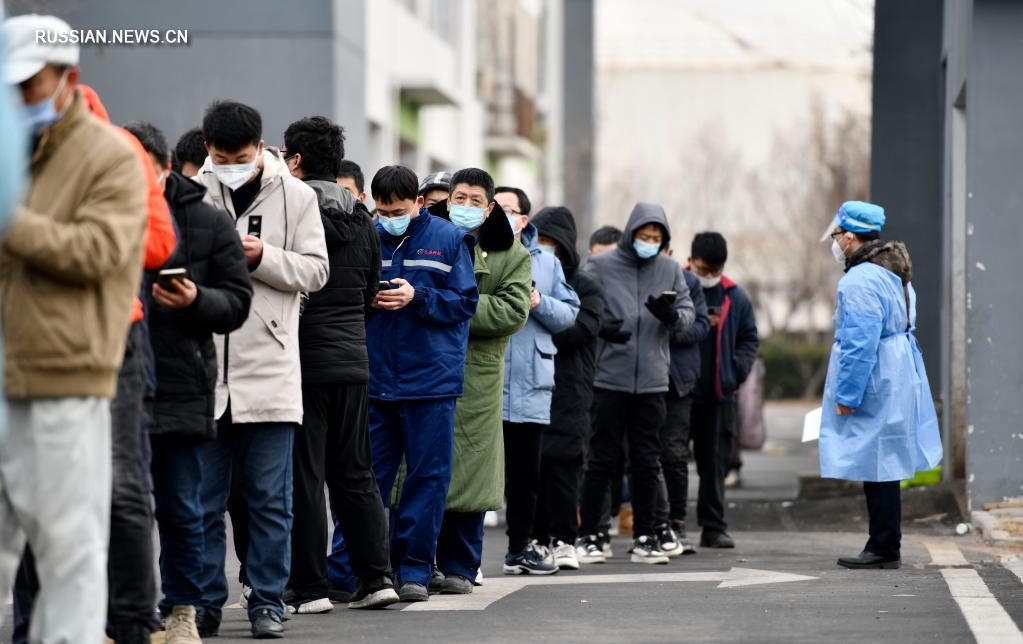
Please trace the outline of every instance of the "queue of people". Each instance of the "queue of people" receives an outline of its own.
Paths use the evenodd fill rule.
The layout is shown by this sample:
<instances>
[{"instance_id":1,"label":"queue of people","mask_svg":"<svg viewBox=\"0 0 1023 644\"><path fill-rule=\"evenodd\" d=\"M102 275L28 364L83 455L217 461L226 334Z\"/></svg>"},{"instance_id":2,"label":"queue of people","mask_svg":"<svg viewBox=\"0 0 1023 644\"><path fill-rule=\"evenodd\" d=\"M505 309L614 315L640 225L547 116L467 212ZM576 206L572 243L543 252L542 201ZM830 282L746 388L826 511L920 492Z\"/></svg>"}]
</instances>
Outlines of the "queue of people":
<instances>
[{"instance_id":1,"label":"queue of people","mask_svg":"<svg viewBox=\"0 0 1023 644\"><path fill-rule=\"evenodd\" d=\"M171 150L163 131L144 121L112 126L96 93L83 84L76 45L35 41L35 29L70 30L55 17L30 15L4 21L4 79L21 93L20 124L0 101L0 127L30 141L28 158L0 164L0 215L7 215L0 254L6 409L0 429L0 590L15 586L16 641L137 643L162 627L170 644L192 643L218 633L227 601L227 513L253 638L280 638L291 615L429 601L431 593L468 594L481 584L485 513L507 507L505 574L553 574L611 558L610 521L624 472L628 472L634 515L631 562L657 565L696 550L685 531L689 458L695 457L700 480L697 509L701 548L731 548L724 495L735 435L735 393L750 373L759 346L753 307L746 293L724 274L728 241L713 231L695 236L685 265L674 258L668 214L657 204L637 203L624 229L596 230L583 263L573 213L558 205L533 212L528 194L475 167L420 178L400 164L380 168L369 183L376 213L367 211L364 173L345 156L343 128L322 116L301 117L282 132L282 147L268 146L259 110L235 101L216 101ZM837 352L832 362L821 446L825 475L866 480L872 535L864 554L843 560L846 567L896 567L899 560L898 487L891 482L941 458L934 411L921 402L927 379L912 335L915 313L908 254L901 245L880 243L883 210L850 201L836 218L832 238L849 273L840 286ZM874 392L868 363L916 382L915 392ZM856 415L866 405L893 417L912 407L915 422L897 432ZM151 573L154 554L148 545L154 526L159 534L159 588ZM896 458L878 459L878 442L898 439ZM30 175L23 195L14 188L26 166ZM860 438L850 451L846 426Z\"/></svg>"}]
</instances>

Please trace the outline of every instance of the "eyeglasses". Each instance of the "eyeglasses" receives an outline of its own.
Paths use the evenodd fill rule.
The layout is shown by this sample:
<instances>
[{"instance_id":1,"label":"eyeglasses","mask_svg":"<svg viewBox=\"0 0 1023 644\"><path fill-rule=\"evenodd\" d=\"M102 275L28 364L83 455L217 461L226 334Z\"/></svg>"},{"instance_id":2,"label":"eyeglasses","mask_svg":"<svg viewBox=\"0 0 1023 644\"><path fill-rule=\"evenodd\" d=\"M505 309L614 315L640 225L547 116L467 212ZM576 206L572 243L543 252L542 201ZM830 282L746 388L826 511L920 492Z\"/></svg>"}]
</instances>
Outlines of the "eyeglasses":
<instances>
[{"instance_id":1,"label":"eyeglasses","mask_svg":"<svg viewBox=\"0 0 1023 644\"><path fill-rule=\"evenodd\" d=\"M845 231L836 231L830 234L830 239L835 240L845 234Z\"/></svg>"}]
</instances>

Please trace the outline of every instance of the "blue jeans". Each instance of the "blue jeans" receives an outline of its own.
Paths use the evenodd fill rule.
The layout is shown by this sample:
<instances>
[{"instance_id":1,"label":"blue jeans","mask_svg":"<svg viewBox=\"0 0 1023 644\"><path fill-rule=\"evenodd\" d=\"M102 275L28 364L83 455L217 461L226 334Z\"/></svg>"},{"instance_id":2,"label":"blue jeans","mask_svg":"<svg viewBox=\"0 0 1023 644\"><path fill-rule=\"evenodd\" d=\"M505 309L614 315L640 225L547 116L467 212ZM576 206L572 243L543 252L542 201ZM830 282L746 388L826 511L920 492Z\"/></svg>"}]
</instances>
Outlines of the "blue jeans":
<instances>
[{"instance_id":1,"label":"blue jeans","mask_svg":"<svg viewBox=\"0 0 1023 644\"><path fill-rule=\"evenodd\" d=\"M229 413L218 422L218 438L203 446L202 463L203 471L202 494L204 538L203 568L201 578L202 598L200 607L219 623L228 595L228 584L225 572L226 542L225 515L233 468L242 478L240 487L248 510L249 540L245 568L252 592L247 605L250 617L266 607L281 616L284 610L282 595L290 576L293 483L292 456L295 425L288 423L232 424Z\"/></svg>"},{"instance_id":2,"label":"blue jeans","mask_svg":"<svg viewBox=\"0 0 1023 644\"><path fill-rule=\"evenodd\" d=\"M389 402L371 401L369 411L370 432L375 475L385 502L390 496L400 464L404 456L407 470L396 514L392 514L391 562L400 583L416 583L427 585L431 576L451 475L453 456L455 398L436 400Z\"/></svg>"},{"instance_id":3,"label":"blue jeans","mask_svg":"<svg viewBox=\"0 0 1023 644\"><path fill-rule=\"evenodd\" d=\"M436 555L438 569L446 575L459 575L471 581L475 581L481 565L483 549L485 513L467 513L445 512Z\"/></svg>"},{"instance_id":4,"label":"blue jeans","mask_svg":"<svg viewBox=\"0 0 1023 644\"><path fill-rule=\"evenodd\" d=\"M208 441L193 437L151 435L153 449L151 470L153 478L156 514L161 546L159 559L163 597L159 609L166 617L174 606L200 606L202 597L201 577L203 572L204 534L202 495L203 448Z\"/></svg>"}]
</instances>

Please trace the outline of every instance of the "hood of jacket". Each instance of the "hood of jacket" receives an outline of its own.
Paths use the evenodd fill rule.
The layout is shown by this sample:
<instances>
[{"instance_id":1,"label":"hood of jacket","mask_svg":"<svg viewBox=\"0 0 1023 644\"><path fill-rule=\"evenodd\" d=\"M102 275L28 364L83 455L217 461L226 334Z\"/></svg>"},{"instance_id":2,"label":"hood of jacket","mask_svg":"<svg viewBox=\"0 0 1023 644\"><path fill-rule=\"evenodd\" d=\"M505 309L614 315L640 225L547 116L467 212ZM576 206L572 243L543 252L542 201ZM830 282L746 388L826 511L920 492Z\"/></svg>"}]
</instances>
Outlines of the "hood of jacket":
<instances>
[{"instance_id":1,"label":"hood of jacket","mask_svg":"<svg viewBox=\"0 0 1023 644\"><path fill-rule=\"evenodd\" d=\"M634 206L618 246L628 255L638 261L640 260L633 247L634 236L637 230L648 224L656 224L662 227L664 231L664 238L661 245L662 250L670 245L671 233L668 219L663 207L657 204L639 202Z\"/></svg>"},{"instance_id":2,"label":"hood of jacket","mask_svg":"<svg viewBox=\"0 0 1023 644\"><path fill-rule=\"evenodd\" d=\"M846 272L855 266L867 262L875 264L898 276L904 285L910 282L912 278L912 263L907 247L901 241L890 241L886 242L878 240L867 243L846 260Z\"/></svg>"},{"instance_id":3,"label":"hood of jacket","mask_svg":"<svg viewBox=\"0 0 1023 644\"><path fill-rule=\"evenodd\" d=\"M515 237L507 221L507 217L499 204L495 202L493 210L478 230L477 244L483 251L501 251L510 249L515 241ZM447 208L447 199L436 203L428 209L431 214L450 221L450 217Z\"/></svg>"},{"instance_id":4,"label":"hood of jacket","mask_svg":"<svg viewBox=\"0 0 1023 644\"><path fill-rule=\"evenodd\" d=\"M357 202L354 196L348 191L329 178L313 176L304 178L304 182L315 190L329 248L333 246L335 241L346 243L354 239L358 233L368 213L364 206L357 208Z\"/></svg>"},{"instance_id":5,"label":"hood of jacket","mask_svg":"<svg viewBox=\"0 0 1023 644\"><path fill-rule=\"evenodd\" d=\"M577 232L573 215L568 208L560 206L542 208L531 220L531 224L535 227L539 235L552 239L560 246L562 253L562 264L566 277L571 277L579 267L580 257L576 248Z\"/></svg>"},{"instance_id":6,"label":"hood of jacket","mask_svg":"<svg viewBox=\"0 0 1023 644\"><path fill-rule=\"evenodd\" d=\"M197 202L202 200L207 192L207 188L203 185L191 180L176 172L172 171L168 176L165 186L164 193L167 201L175 205L185 205Z\"/></svg>"}]
</instances>

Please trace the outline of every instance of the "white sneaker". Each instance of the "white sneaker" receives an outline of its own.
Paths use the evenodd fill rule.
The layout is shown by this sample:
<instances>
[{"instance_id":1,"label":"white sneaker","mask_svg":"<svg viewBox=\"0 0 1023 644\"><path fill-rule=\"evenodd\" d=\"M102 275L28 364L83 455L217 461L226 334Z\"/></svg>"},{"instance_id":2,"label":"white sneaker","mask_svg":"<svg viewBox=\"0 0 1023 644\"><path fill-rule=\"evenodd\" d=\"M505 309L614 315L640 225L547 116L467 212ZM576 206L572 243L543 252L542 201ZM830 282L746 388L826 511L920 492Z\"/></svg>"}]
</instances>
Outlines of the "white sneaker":
<instances>
[{"instance_id":1,"label":"white sneaker","mask_svg":"<svg viewBox=\"0 0 1023 644\"><path fill-rule=\"evenodd\" d=\"M601 548L603 554L606 559L610 559L614 557L613 551L611 546L611 542L610 535L604 535L602 534L597 536L600 540Z\"/></svg>"},{"instance_id":2,"label":"white sneaker","mask_svg":"<svg viewBox=\"0 0 1023 644\"><path fill-rule=\"evenodd\" d=\"M165 623L165 644L201 644L202 641L198 633L195 619L196 615L194 606L174 606Z\"/></svg>"},{"instance_id":3,"label":"white sneaker","mask_svg":"<svg viewBox=\"0 0 1023 644\"><path fill-rule=\"evenodd\" d=\"M532 540L531 547L541 555L544 562L552 566L556 565L554 553L551 548L545 545L540 545L536 540Z\"/></svg>"},{"instance_id":4,"label":"white sneaker","mask_svg":"<svg viewBox=\"0 0 1023 644\"><path fill-rule=\"evenodd\" d=\"M676 557L684 554L684 547L677 535L671 527L666 525L657 529L657 535L660 549L670 557Z\"/></svg>"},{"instance_id":5,"label":"white sneaker","mask_svg":"<svg viewBox=\"0 0 1023 644\"><path fill-rule=\"evenodd\" d=\"M242 609L248 609L248 601L250 596L252 592L252 587L245 585L243 585L241 594L239 598L239 604Z\"/></svg>"},{"instance_id":6,"label":"white sneaker","mask_svg":"<svg viewBox=\"0 0 1023 644\"><path fill-rule=\"evenodd\" d=\"M484 578L481 568L477 573L476 577L474 581L474 586L482 586Z\"/></svg>"},{"instance_id":7,"label":"white sneaker","mask_svg":"<svg viewBox=\"0 0 1023 644\"><path fill-rule=\"evenodd\" d=\"M484 527L493 528L499 526L499 514L495 511L486 511L484 519Z\"/></svg>"},{"instance_id":8,"label":"white sneaker","mask_svg":"<svg viewBox=\"0 0 1023 644\"><path fill-rule=\"evenodd\" d=\"M319 614L331 612L333 608L333 604L328 597L319 599L295 605L290 605L286 606L287 613L292 615L297 614Z\"/></svg>"},{"instance_id":9,"label":"white sneaker","mask_svg":"<svg viewBox=\"0 0 1023 644\"><path fill-rule=\"evenodd\" d=\"M581 538L577 543L576 548L576 554L577 562L583 564L601 564L606 563L606 558L601 549L598 539L594 534L590 536Z\"/></svg>"},{"instance_id":10,"label":"white sneaker","mask_svg":"<svg viewBox=\"0 0 1023 644\"><path fill-rule=\"evenodd\" d=\"M553 554L556 565L561 569L578 570L580 566L575 547L557 539L554 544Z\"/></svg>"},{"instance_id":11,"label":"white sneaker","mask_svg":"<svg viewBox=\"0 0 1023 644\"><path fill-rule=\"evenodd\" d=\"M669 558L657 545L656 538L644 535L636 539L632 548L631 559L631 563L654 564L669 564Z\"/></svg>"}]
</instances>

